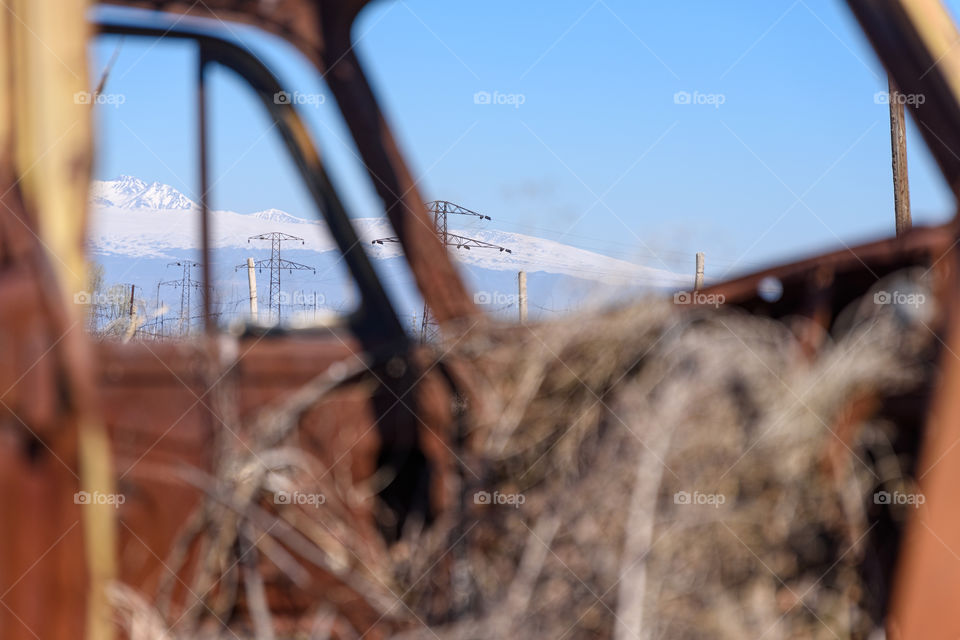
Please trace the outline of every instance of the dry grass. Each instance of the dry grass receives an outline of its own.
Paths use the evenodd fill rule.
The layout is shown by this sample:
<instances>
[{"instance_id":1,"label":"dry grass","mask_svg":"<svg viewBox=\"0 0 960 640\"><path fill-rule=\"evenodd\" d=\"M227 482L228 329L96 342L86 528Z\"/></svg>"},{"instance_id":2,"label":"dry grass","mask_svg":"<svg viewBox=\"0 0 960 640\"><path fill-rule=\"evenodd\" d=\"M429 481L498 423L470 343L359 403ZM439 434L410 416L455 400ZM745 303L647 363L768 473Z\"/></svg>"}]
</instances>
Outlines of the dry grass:
<instances>
[{"instance_id":1,"label":"dry grass","mask_svg":"<svg viewBox=\"0 0 960 640\"><path fill-rule=\"evenodd\" d=\"M377 606L419 621L404 637L451 640L514 637L553 638L864 638L877 626L876 603L860 569L871 529L865 509L877 487L909 489L910 483L886 441L891 425L861 420L849 412L851 401L901 394L928 379L932 336L926 327L933 299L920 275L912 272L878 284L876 289L926 292L927 303L918 308L873 304L873 291L845 312L823 350L810 360L788 325L727 310L692 310L657 301L526 329L495 328L463 337L442 351L477 363L483 405L472 410L455 501L461 505L426 530L411 530L388 551L343 543L350 537L313 535L297 527L281 543L300 535L318 547L317 561L349 580ZM290 431L297 406L270 417L275 427L261 444L261 453L272 452L278 464L264 471L239 454L223 465L210 491L218 504L193 531L213 539L211 577L263 523L245 516L280 483L302 482L289 456L276 453ZM148 615L133 597L119 600L142 629L165 617ZM522 497L523 505L475 503L477 491ZM336 509L323 510L316 531L337 530ZM836 431L846 420L852 423L848 443ZM310 402L326 388L320 383L300 400ZM331 495L348 495L354 488L330 487Z\"/></svg>"},{"instance_id":2,"label":"dry grass","mask_svg":"<svg viewBox=\"0 0 960 640\"><path fill-rule=\"evenodd\" d=\"M416 610L442 618L443 602L465 603L460 621L413 634L418 637L465 638L527 637L622 638L866 637L876 625L859 570L869 527L864 506L879 485L906 487L900 464L884 446L887 425L864 423L851 443L843 443L835 432L852 400L902 393L927 377L932 334L927 329L932 302L920 309L873 304L873 291L840 318L837 332L814 360L806 358L794 334L785 324L726 310L682 311L668 303L653 303L508 334L471 337L455 351L488 362L487 396L501 399L474 427L470 440L483 464L483 491L524 494L522 507L470 505L462 517L469 527L457 556L462 583L425 579L415 583L407 601ZM448 548L465 523L449 524L451 533L414 545L405 575L417 576ZM876 290L925 291L916 272L877 284ZM830 447L845 452L839 469L824 464ZM681 504L688 497L723 504Z\"/></svg>"}]
</instances>

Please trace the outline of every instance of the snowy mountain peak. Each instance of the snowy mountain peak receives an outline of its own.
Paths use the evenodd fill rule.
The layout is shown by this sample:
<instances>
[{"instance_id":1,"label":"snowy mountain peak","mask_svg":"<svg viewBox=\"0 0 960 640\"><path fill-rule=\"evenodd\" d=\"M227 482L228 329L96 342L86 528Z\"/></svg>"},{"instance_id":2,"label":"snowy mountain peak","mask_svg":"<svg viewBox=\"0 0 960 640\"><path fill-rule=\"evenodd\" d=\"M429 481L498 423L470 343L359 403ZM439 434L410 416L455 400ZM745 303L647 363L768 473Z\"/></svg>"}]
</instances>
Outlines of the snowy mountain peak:
<instances>
[{"instance_id":1,"label":"snowy mountain peak","mask_svg":"<svg viewBox=\"0 0 960 640\"><path fill-rule=\"evenodd\" d=\"M265 221L283 223L307 223L311 221L299 218L279 209L272 208L251 214L252 217Z\"/></svg>"},{"instance_id":2,"label":"snowy mountain peak","mask_svg":"<svg viewBox=\"0 0 960 640\"><path fill-rule=\"evenodd\" d=\"M172 209L191 209L196 208L196 204L173 187L154 181L150 186L127 204L127 208L139 208L167 210Z\"/></svg>"},{"instance_id":3,"label":"snowy mountain peak","mask_svg":"<svg viewBox=\"0 0 960 640\"><path fill-rule=\"evenodd\" d=\"M113 186L117 193L133 196L145 190L148 186L146 182L138 178L127 175L121 175L116 179L109 182L116 186Z\"/></svg>"},{"instance_id":4,"label":"snowy mountain peak","mask_svg":"<svg viewBox=\"0 0 960 640\"><path fill-rule=\"evenodd\" d=\"M94 181L91 185L90 198L92 204L101 207L109 207L125 209L179 210L190 210L196 208L196 204L173 187L155 181L151 184L132 176L122 175L115 179L108 181Z\"/></svg>"}]
</instances>

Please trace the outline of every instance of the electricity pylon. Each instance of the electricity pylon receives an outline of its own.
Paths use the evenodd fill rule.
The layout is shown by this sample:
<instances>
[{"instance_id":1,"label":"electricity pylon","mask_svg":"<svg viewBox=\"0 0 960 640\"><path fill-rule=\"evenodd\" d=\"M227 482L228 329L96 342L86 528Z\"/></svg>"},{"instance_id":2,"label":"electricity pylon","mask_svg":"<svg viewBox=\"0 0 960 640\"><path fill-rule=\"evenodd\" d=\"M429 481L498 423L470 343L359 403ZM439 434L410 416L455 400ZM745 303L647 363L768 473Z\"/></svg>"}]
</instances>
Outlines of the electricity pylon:
<instances>
[{"instance_id":1,"label":"electricity pylon","mask_svg":"<svg viewBox=\"0 0 960 640\"><path fill-rule=\"evenodd\" d=\"M185 331L189 331L190 319L191 299L193 290L200 290L202 283L192 278L192 273L193 269L201 267L200 263L189 260L183 260L178 262L168 263L167 267L174 266L178 266L182 267L183 273L180 280L163 281L158 284L158 299L159 297L159 287L163 285L180 288L181 297L180 304L178 328L178 334L183 335Z\"/></svg>"},{"instance_id":2,"label":"electricity pylon","mask_svg":"<svg viewBox=\"0 0 960 640\"><path fill-rule=\"evenodd\" d=\"M470 250L471 248L496 249L501 252L512 253L510 249L501 246L449 232L447 215L461 215L477 217L482 220L491 220L490 216L473 211L459 205L446 201L432 201L425 204L429 212L433 213L434 226L444 246ZM432 339L437 324L427 304L425 302L420 329L420 336L421 342L425 343ZM383 245L387 243L399 243L399 238L395 237L374 239L372 243L376 245Z\"/></svg>"},{"instance_id":3,"label":"electricity pylon","mask_svg":"<svg viewBox=\"0 0 960 640\"><path fill-rule=\"evenodd\" d=\"M287 270L290 274L294 270L310 270L316 273L315 268L303 264L281 259L281 242L288 241L299 241L305 245L304 239L280 232L272 232L249 237L248 243L252 240L271 240L271 256L269 260L259 260L254 263L261 273L263 268L268 268L270 272L270 284L268 306L276 323L280 324L281 314L281 270ZM247 268L246 263L236 268Z\"/></svg>"}]
</instances>

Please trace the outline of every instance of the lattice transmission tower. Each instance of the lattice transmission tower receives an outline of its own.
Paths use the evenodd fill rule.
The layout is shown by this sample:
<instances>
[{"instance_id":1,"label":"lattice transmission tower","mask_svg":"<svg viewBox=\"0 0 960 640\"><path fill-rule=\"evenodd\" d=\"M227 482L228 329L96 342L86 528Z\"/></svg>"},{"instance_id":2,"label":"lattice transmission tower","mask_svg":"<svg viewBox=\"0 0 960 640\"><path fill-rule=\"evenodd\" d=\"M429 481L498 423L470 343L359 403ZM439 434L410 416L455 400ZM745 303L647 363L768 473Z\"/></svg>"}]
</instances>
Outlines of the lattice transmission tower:
<instances>
[{"instance_id":1,"label":"lattice transmission tower","mask_svg":"<svg viewBox=\"0 0 960 640\"><path fill-rule=\"evenodd\" d=\"M281 270L287 270L291 275L293 270L311 270L315 275L316 269L307 265L286 260L281 258L281 243L291 241L299 241L305 245L305 239L280 232L272 232L249 237L248 243L253 240L271 240L271 256L269 260L258 260L253 262L260 272L264 268L269 269L270 277L270 284L268 304L272 317L278 325L281 318L282 299L281 290ZM246 264L237 266L237 269L248 268Z\"/></svg>"},{"instance_id":2,"label":"lattice transmission tower","mask_svg":"<svg viewBox=\"0 0 960 640\"><path fill-rule=\"evenodd\" d=\"M512 253L510 249L480 240L452 233L448 229L448 215L460 215L476 217L482 220L491 220L490 216L473 211L459 205L446 201L430 201L425 206L433 215L434 225L444 246L469 250L473 248L490 249L496 249L501 252ZM433 339L436 331L437 324L428 306L425 302L420 328L420 336L421 342L425 343ZM374 239L372 243L376 245L383 245L387 243L399 243L399 238L395 237Z\"/></svg>"},{"instance_id":3,"label":"lattice transmission tower","mask_svg":"<svg viewBox=\"0 0 960 640\"><path fill-rule=\"evenodd\" d=\"M182 268L182 276L180 280L161 281L158 285L158 299L160 286L169 286L180 289L180 304L178 326L178 333L182 335L189 330L191 319L191 304L193 291L202 291L202 282L192 278L193 270L201 267L200 263L189 260L184 260L167 264L167 267L178 266Z\"/></svg>"}]
</instances>

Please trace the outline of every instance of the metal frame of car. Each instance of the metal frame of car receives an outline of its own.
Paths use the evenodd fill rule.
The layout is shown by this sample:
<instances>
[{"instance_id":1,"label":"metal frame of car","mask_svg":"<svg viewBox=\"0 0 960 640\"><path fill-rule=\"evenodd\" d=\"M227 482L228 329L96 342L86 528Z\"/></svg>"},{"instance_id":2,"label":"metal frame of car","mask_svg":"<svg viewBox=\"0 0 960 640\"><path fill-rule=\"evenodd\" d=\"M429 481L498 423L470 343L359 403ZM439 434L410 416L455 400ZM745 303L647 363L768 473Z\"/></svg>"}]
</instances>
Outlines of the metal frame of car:
<instances>
[{"instance_id":1,"label":"metal frame of car","mask_svg":"<svg viewBox=\"0 0 960 640\"><path fill-rule=\"evenodd\" d=\"M406 341L406 334L334 187L303 123L294 104L275 101L274 96L283 90L281 83L253 53L228 39L187 27L155 28L103 22L98 25L100 34L152 38L166 38L194 42L198 45L199 58L197 80L200 179L199 183L201 222L200 234L203 271L204 313L207 331L211 330L210 295L211 279L210 270L209 189L208 180L209 162L206 82L211 65L219 64L237 73L256 93L272 118L290 155L314 202L324 219L350 272L361 292L361 302L350 318L350 326L366 348L373 349L386 343L402 348Z\"/></svg>"},{"instance_id":2,"label":"metal frame of car","mask_svg":"<svg viewBox=\"0 0 960 640\"><path fill-rule=\"evenodd\" d=\"M931 637L947 633L960 634L960 620L950 604L960 586L960 521L950 499L960 482L960 447L954 446L960 437L960 405L955 398L960 384L960 363L953 354L960 353L960 303L953 303L947 316L940 384L927 420L921 474L929 473L922 486L929 503L912 518L899 557L895 591L888 626L891 638ZM960 46L960 35L940 0L846 0L898 89L905 94L923 94L926 100L907 103L920 132L955 196L960 196ZM374 97L352 52L349 27L366 0L335 2L319 0L285 0L271 14L255 17L266 29L287 38L307 54L323 72L328 72L343 59L360 78L332 73L331 83L341 105L357 106ZM956 220L936 230L922 231L867 247L856 247L832 254L836 263L848 262L853 267L876 258L899 265L922 254L947 275L945 298L951 300L960 288L960 258ZM762 308L763 302L756 294L756 283L768 276L796 280L796 291L814 291L807 283L823 277L819 258L806 264L780 267L718 285L717 290L728 290L748 306ZM109 0L115 4L169 9L174 12L253 21L238 1L226 0L213 1L202 9L189 8L174 0ZM378 142L387 141L379 167L402 166L388 132L376 131L381 115L365 111L362 124L350 125L355 137L366 136L367 150ZM294 26L285 20L290 14L315 18ZM789 306L799 294L786 290L783 305ZM932 537L924 532L932 523L940 534ZM414 253L415 263L423 255Z\"/></svg>"},{"instance_id":3,"label":"metal frame of car","mask_svg":"<svg viewBox=\"0 0 960 640\"><path fill-rule=\"evenodd\" d=\"M113 3L218 19L245 21L285 38L305 53L326 77L397 234L421 291L440 321L454 320L476 313L423 210L416 185L389 130L357 58L350 35L351 24L368 0L278 0L266 4L244 0L209 0L199 3L183 0L109 0ZM953 604L960 587L960 519L954 506L956 489L960 481L960 411L960 361L955 354L960 353L960 255L955 222L937 231L916 233L872 247L873 257L895 264L911 259L911 253L930 255L930 247L936 247L934 258L949 278L943 299L950 302L938 387L926 424L921 471L927 504L910 518L900 554L896 588L888 624L888 638L943 637L960 633L960 619ZM939 0L846 0L894 81L903 93L923 93L924 102L907 104L954 194L960 194L960 47L960 36ZM785 282L786 297L792 300L791 286L799 291L822 272L815 263L770 270ZM829 258L835 271L851 273L865 256L860 248L853 248ZM743 291L749 305L761 304L751 297L761 273L726 284L732 292ZM859 282L850 278L850 291ZM289 135L300 135L293 126Z\"/></svg>"}]
</instances>

